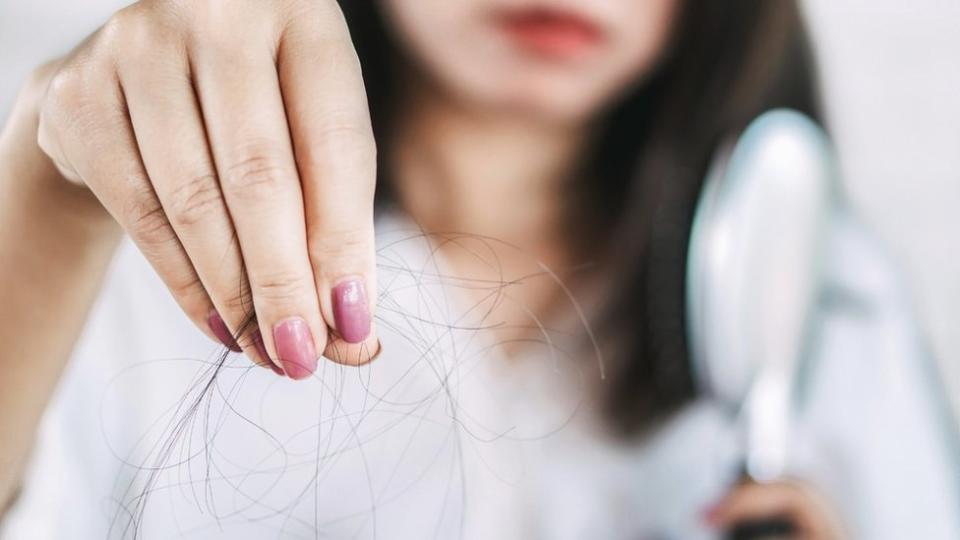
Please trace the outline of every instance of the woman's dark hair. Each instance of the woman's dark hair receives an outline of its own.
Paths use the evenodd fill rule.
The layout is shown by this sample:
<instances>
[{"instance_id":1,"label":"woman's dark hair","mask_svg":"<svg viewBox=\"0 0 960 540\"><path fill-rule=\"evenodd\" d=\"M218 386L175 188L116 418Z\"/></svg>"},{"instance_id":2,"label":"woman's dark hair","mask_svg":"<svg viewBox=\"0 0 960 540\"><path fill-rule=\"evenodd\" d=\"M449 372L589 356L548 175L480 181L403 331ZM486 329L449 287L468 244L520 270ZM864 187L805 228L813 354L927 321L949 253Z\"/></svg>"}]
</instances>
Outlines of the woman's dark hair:
<instances>
[{"instance_id":1,"label":"woman's dark hair","mask_svg":"<svg viewBox=\"0 0 960 540\"><path fill-rule=\"evenodd\" d=\"M609 300L593 324L609 363L605 398L611 424L623 433L644 433L696 396L688 349L685 319L685 275L686 253L693 212L706 172L719 145L738 134L756 115L773 108L788 107L818 119L815 72L799 8L794 1L733 0L726 2L683 2L669 48L660 64L605 113L592 147L568 185L567 212L574 252L601 262L614 278L607 287ZM384 156L397 86L398 48L379 13L376 0L340 0L362 63L380 155ZM391 192L388 169L380 167L378 205L388 204Z\"/></svg>"}]
</instances>

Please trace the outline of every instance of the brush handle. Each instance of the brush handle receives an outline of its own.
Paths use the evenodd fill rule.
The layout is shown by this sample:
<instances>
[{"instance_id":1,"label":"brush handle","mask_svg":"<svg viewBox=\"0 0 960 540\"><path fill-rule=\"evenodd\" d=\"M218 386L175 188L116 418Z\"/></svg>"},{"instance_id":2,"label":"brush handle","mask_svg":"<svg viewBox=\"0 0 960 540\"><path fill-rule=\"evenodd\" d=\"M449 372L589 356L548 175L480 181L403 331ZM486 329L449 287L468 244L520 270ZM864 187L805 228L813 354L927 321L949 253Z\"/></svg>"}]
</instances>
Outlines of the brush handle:
<instances>
[{"instance_id":1,"label":"brush handle","mask_svg":"<svg viewBox=\"0 0 960 540\"><path fill-rule=\"evenodd\" d=\"M725 540L785 540L795 538L799 529L789 517L775 517L766 519L746 520L734 524L726 533L724 537ZM747 471L746 463L741 463L739 470L739 483L746 483L754 481Z\"/></svg>"},{"instance_id":2,"label":"brush handle","mask_svg":"<svg viewBox=\"0 0 960 540\"><path fill-rule=\"evenodd\" d=\"M725 540L777 540L794 538L798 528L788 518L773 518L768 520L758 521L747 521L736 524L729 530L725 536Z\"/></svg>"}]
</instances>

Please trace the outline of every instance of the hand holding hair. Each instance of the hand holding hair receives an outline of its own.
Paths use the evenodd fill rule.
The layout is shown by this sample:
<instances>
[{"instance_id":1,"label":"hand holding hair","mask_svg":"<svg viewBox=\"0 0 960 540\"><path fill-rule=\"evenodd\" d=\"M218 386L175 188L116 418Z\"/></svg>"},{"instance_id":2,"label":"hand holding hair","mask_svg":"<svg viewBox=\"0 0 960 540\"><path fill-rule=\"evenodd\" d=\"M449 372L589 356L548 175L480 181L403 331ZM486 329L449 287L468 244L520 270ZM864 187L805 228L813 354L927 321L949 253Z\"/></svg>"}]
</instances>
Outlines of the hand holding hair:
<instances>
[{"instance_id":1,"label":"hand holding hair","mask_svg":"<svg viewBox=\"0 0 960 540\"><path fill-rule=\"evenodd\" d=\"M87 186L143 252L188 316L210 336L297 380L312 375L321 352L342 363L361 364L377 353L378 343L371 326L374 291L373 201L376 153L359 63L338 5L334 0L269 2L177 2L144 0L121 10L57 66L40 107L39 144L67 179Z\"/></svg>"}]
</instances>

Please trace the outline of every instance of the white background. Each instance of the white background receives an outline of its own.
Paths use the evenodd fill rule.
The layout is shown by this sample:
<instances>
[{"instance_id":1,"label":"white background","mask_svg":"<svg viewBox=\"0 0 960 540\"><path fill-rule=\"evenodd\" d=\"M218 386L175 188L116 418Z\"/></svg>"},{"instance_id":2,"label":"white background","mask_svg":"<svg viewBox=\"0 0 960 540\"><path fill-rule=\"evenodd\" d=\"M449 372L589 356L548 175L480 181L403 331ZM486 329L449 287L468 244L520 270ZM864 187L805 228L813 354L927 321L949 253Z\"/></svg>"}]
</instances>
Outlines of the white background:
<instances>
[{"instance_id":1,"label":"white background","mask_svg":"<svg viewBox=\"0 0 960 540\"><path fill-rule=\"evenodd\" d=\"M924 323L960 413L960 0L806 0L806 5L822 66L830 126L840 152L846 185L855 204L895 250L907 273ZM18 87L30 68L45 59L62 54L125 3L113 0L58 1L50 0L0 0L0 116L6 116Z\"/></svg>"}]
</instances>

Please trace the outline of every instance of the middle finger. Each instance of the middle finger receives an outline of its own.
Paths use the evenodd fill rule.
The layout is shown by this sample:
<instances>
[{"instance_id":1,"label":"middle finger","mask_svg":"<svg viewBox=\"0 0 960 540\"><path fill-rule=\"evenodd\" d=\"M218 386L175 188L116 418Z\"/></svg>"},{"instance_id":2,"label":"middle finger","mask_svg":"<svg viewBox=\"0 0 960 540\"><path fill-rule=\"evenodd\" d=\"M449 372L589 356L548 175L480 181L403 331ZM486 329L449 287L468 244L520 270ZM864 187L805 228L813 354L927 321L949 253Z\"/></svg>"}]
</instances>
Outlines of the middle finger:
<instances>
[{"instance_id":1,"label":"middle finger","mask_svg":"<svg viewBox=\"0 0 960 540\"><path fill-rule=\"evenodd\" d=\"M316 286L308 256L303 201L272 52L268 46L250 46L257 40L248 38L247 45L206 47L196 60L195 81L221 187L239 242L264 343L271 358L279 358L286 373L293 378L305 378L316 370L318 352L325 348L327 333L321 316Z\"/></svg>"}]
</instances>

